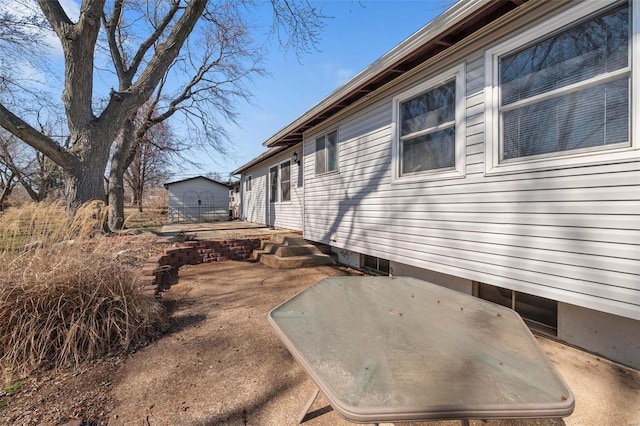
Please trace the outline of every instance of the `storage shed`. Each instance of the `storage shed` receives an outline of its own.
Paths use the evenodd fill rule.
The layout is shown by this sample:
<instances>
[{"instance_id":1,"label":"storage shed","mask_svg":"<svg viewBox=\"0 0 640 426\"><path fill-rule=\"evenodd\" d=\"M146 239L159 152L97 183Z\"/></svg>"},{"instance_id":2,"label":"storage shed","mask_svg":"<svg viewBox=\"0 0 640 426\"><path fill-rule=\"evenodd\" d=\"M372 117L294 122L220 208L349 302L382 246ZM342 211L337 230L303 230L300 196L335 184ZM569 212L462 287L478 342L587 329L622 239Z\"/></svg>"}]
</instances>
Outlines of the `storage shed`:
<instances>
[{"instance_id":1,"label":"storage shed","mask_svg":"<svg viewBox=\"0 0 640 426\"><path fill-rule=\"evenodd\" d=\"M167 183L163 186L168 190L168 216L169 222L201 222L224 221L229 220L229 210L230 206L228 185L203 176L199 176L190 178Z\"/></svg>"}]
</instances>

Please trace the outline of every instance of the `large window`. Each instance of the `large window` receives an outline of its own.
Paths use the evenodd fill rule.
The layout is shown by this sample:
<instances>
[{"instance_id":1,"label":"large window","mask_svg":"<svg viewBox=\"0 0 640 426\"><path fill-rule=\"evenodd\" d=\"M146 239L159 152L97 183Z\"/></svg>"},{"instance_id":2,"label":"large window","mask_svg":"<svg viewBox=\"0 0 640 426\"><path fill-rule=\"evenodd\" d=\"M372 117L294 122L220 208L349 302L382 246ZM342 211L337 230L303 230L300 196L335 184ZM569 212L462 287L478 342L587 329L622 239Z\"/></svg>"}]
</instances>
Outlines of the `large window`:
<instances>
[{"instance_id":1,"label":"large window","mask_svg":"<svg viewBox=\"0 0 640 426\"><path fill-rule=\"evenodd\" d=\"M291 161L286 161L280 164L280 183L281 201L284 202L290 201L291 197Z\"/></svg>"},{"instance_id":2,"label":"large window","mask_svg":"<svg viewBox=\"0 0 640 426\"><path fill-rule=\"evenodd\" d=\"M316 138L315 144L315 173L320 174L337 170L338 166L338 132L337 129L335 130Z\"/></svg>"},{"instance_id":3,"label":"large window","mask_svg":"<svg viewBox=\"0 0 640 426\"><path fill-rule=\"evenodd\" d=\"M397 169L396 177L414 177L418 176L445 177L461 176L464 171L463 145L464 89L462 82L463 67L461 66L453 70L408 91L394 98L394 120L396 124L396 165Z\"/></svg>"},{"instance_id":4,"label":"large window","mask_svg":"<svg viewBox=\"0 0 640 426\"><path fill-rule=\"evenodd\" d=\"M549 23L518 38L511 40L488 53L494 88L492 103L494 118L492 157L488 160L495 166L547 161L586 155L631 147L630 101L631 97L630 10L628 3L603 11L598 11L580 20L576 13L585 13L582 8L570 11L557 19L560 30L554 33L540 36L540 31L549 27Z\"/></svg>"}]
</instances>

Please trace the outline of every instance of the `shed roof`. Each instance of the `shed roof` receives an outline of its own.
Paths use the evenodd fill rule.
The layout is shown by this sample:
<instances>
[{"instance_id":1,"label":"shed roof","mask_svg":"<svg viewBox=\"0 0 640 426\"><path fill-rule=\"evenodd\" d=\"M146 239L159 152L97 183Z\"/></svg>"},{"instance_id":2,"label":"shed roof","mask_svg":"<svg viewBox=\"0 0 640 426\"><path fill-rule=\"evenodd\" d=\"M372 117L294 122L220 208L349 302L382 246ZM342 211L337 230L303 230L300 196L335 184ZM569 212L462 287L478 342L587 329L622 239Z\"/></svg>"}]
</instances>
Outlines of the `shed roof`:
<instances>
[{"instance_id":1,"label":"shed roof","mask_svg":"<svg viewBox=\"0 0 640 426\"><path fill-rule=\"evenodd\" d=\"M209 178L205 176L199 175L200 176L196 176L189 178L179 180L168 182L164 184L164 188L168 188L168 186L174 184L181 183L197 179L204 179L213 183L221 185L228 188L230 187L228 184L220 182L216 180Z\"/></svg>"},{"instance_id":2,"label":"shed roof","mask_svg":"<svg viewBox=\"0 0 640 426\"><path fill-rule=\"evenodd\" d=\"M263 145L269 147L293 145L302 141L304 132L315 126L414 68L428 59L454 45L481 28L530 0L460 0L447 10L366 68L306 112L265 141ZM246 167L242 166L237 172Z\"/></svg>"}]
</instances>

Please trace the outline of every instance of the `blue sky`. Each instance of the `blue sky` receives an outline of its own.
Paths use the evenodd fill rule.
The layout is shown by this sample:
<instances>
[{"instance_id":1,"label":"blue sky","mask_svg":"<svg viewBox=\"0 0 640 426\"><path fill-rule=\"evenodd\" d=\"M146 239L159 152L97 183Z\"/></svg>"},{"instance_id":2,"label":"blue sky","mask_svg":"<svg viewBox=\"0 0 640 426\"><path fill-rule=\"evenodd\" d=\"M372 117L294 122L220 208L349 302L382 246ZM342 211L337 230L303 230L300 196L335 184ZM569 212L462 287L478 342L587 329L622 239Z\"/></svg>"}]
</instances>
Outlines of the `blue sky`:
<instances>
[{"instance_id":1,"label":"blue sky","mask_svg":"<svg viewBox=\"0 0 640 426\"><path fill-rule=\"evenodd\" d=\"M312 5L321 9L327 17L317 50L303 55L299 58L292 52L285 52L276 41L259 40L268 30L272 22L271 9L268 2L254 15L256 30L254 37L260 43L264 41L269 47L263 66L268 75L255 77L249 87L253 97L251 103L236 103L239 114L238 126L230 124L226 127L230 137L227 156L223 157L214 153L198 151L192 152L191 157L200 164L199 168L182 163L175 166L173 180L211 172L218 172L226 179L232 171L265 151L262 143L282 128L301 115L355 75L447 9L455 0L310 0ZM49 46L53 68L61 71L63 67L62 51L59 42L52 33L46 33L44 42ZM25 69L23 73L43 83L52 90L52 96L59 96L62 81L54 79L35 69ZM80 0L59 0L72 19L78 18ZM98 78L97 83L106 94L109 87L117 83ZM17 6L10 0L1 0L9 10L17 10ZM172 126L174 131L180 133L181 122L173 121Z\"/></svg>"},{"instance_id":2,"label":"blue sky","mask_svg":"<svg viewBox=\"0 0 640 426\"><path fill-rule=\"evenodd\" d=\"M321 6L325 14L334 17L327 20L318 51L304 55L299 62L294 54L282 52L277 43L273 43L264 66L270 75L253 79L253 105L238 104L238 109L241 115L239 126L228 126L231 137L229 157L209 159L205 154L198 159L204 166L202 170L190 169L176 173L177 179L211 171L218 171L226 178L230 172L265 151L261 143L305 112L337 88L444 11L452 1L440 0L377 0L367 1L335 0L330 1L312 1L313 6Z\"/></svg>"}]
</instances>

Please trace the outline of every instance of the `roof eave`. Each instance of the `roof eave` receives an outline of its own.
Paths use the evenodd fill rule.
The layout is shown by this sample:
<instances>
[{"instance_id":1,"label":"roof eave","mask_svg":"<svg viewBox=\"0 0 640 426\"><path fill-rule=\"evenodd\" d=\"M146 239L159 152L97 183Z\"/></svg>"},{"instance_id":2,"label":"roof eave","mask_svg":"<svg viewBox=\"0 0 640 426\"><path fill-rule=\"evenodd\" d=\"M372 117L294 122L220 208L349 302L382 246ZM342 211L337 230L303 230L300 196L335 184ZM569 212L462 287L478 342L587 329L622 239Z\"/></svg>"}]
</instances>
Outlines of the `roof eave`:
<instances>
[{"instance_id":1,"label":"roof eave","mask_svg":"<svg viewBox=\"0 0 640 426\"><path fill-rule=\"evenodd\" d=\"M279 145L272 147L267 151L258 156L231 172L231 175L235 175L239 174L248 169L276 155L289 148L291 145Z\"/></svg>"},{"instance_id":2,"label":"roof eave","mask_svg":"<svg viewBox=\"0 0 640 426\"><path fill-rule=\"evenodd\" d=\"M306 112L265 141L263 145L267 147L296 144L302 141L302 136L304 132L335 114L341 109L348 106L392 80L398 77L411 69L402 69L402 60L410 62L411 56L421 48L433 42L438 42L438 37L446 35L448 31L460 26L463 30L465 25L471 25L475 23L472 18L489 9L506 6L514 8L529 0L512 0L508 2L495 2L495 0L464 0L456 3L442 14L391 50L326 97ZM446 40L442 40L442 50L448 48ZM382 76L383 80L376 88L376 81ZM384 77L386 73L398 75ZM351 102L344 104L340 103L345 100ZM368 89L367 85L373 86Z\"/></svg>"}]
</instances>

